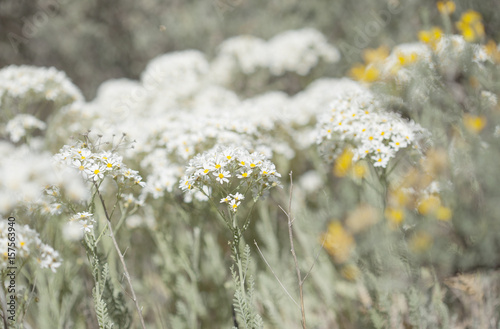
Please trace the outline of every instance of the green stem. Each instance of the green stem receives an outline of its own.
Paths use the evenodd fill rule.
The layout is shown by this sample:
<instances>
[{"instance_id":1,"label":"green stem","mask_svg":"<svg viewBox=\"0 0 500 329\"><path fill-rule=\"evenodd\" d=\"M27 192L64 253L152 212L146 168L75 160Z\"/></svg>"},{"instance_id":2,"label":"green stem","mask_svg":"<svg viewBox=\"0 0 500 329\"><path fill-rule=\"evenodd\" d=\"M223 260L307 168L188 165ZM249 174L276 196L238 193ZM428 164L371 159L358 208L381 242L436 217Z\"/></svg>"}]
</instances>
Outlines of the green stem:
<instances>
[{"instance_id":1,"label":"green stem","mask_svg":"<svg viewBox=\"0 0 500 329\"><path fill-rule=\"evenodd\" d=\"M232 230L231 224L229 223L224 215L219 209L218 207L213 200L202 188L198 188L202 193L203 194L207 197L209 201L219 214L222 219L227 226Z\"/></svg>"},{"instance_id":2,"label":"green stem","mask_svg":"<svg viewBox=\"0 0 500 329\"><path fill-rule=\"evenodd\" d=\"M239 249L240 240L242 236L236 222L236 215L231 215L232 220L233 224L233 231L232 229L233 237L233 256L237 264L240 284L240 288L243 295L244 300L246 301L245 281L245 277L242 264L241 257Z\"/></svg>"}]
</instances>

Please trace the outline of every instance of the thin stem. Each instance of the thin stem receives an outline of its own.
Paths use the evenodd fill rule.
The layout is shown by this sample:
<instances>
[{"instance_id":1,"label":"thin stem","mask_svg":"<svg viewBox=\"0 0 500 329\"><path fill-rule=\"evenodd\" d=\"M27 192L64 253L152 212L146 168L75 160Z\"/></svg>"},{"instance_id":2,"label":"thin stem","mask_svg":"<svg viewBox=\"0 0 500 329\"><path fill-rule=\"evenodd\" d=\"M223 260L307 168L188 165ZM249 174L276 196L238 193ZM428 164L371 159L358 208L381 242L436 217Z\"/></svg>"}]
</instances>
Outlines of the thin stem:
<instances>
[{"instance_id":1,"label":"thin stem","mask_svg":"<svg viewBox=\"0 0 500 329\"><path fill-rule=\"evenodd\" d=\"M112 210L110 214L110 218L112 218L117 205L118 205L121 195L121 188L119 187L118 189L116 202L115 203L113 206Z\"/></svg>"},{"instance_id":2,"label":"thin stem","mask_svg":"<svg viewBox=\"0 0 500 329\"><path fill-rule=\"evenodd\" d=\"M298 304L288 291L283 284L279 279L271 266L266 259L259 247L256 241L254 239L254 243L256 246L258 251L265 263L269 268L276 279L280 285L289 297L294 303L298 308L300 308L299 304Z\"/></svg>"},{"instance_id":3,"label":"thin stem","mask_svg":"<svg viewBox=\"0 0 500 329\"><path fill-rule=\"evenodd\" d=\"M303 286L304 280L303 282L297 258L295 251L293 239L293 229L292 229L294 218L293 220L291 209L292 198L293 186L292 171L289 175L290 177L290 192L289 197L288 212L285 211L280 207L283 210L287 217L288 223L289 238L291 247L291 252L294 260L297 277L299 284L300 305L301 309L302 319L302 325L303 329L307 329L306 323L304 302L303 293Z\"/></svg>"},{"instance_id":4,"label":"thin stem","mask_svg":"<svg viewBox=\"0 0 500 329\"><path fill-rule=\"evenodd\" d=\"M232 230L231 223L228 222L228 221L222 212L220 211L218 206L213 200L202 188L198 188L198 190L202 192L208 199L214 208L218 213L224 222L228 227L231 231Z\"/></svg>"},{"instance_id":5,"label":"thin stem","mask_svg":"<svg viewBox=\"0 0 500 329\"><path fill-rule=\"evenodd\" d=\"M99 196L107 221L108 228L110 232L110 236L113 242L115 248L117 252L124 271L124 274L127 280L132 296L132 300L133 300L139 315L139 318L143 329L146 329L141 309L139 304L134 290L132 285L131 278L126 265L123 254L121 252L116 240L111 224L111 220L106 209L104 200L96 185L98 197Z\"/></svg>"},{"instance_id":6,"label":"thin stem","mask_svg":"<svg viewBox=\"0 0 500 329\"><path fill-rule=\"evenodd\" d=\"M245 300L246 300L245 281L244 273L239 248L240 241L242 234L237 225L236 214L230 214L231 220L233 224L232 232L233 234L233 255L235 259L237 264L240 281L240 285L241 291Z\"/></svg>"},{"instance_id":7,"label":"thin stem","mask_svg":"<svg viewBox=\"0 0 500 329\"><path fill-rule=\"evenodd\" d=\"M242 229L243 233L247 229L250 223L250 216L253 211L253 210L255 206L256 202L254 200L254 204L253 202L252 206L245 219Z\"/></svg>"},{"instance_id":8,"label":"thin stem","mask_svg":"<svg viewBox=\"0 0 500 329\"><path fill-rule=\"evenodd\" d=\"M304 277L303 276L302 282L306 282L305 281L309 275L312 271L317 260L325 243L326 239L326 238L327 237L323 238L322 244L318 251L310 268Z\"/></svg>"},{"instance_id":9,"label":"thin stem","mask_svg":"<svg viewBox=\"0 0 500 329\"><path fill-rule=\"evenodd\" d=\"M97 245L97 244L100 240L106 230L106 227L104 227L98 237L95 242L95 245Z\"/></svg>"},{"instance_id":10,"label":"thin stem","mask_svg":"<svg viewBox=\"0 0 500 329\"><path fill-rule=\"evenodd\" d=\"M137 205L135 205L133 209L129 212L128 209L126 209L124 210L122 205L120 205L120 213L122 214L116 226L115 227L115 233L116 235L127 217L135 212Z\"/></svg>"}]
</instances>

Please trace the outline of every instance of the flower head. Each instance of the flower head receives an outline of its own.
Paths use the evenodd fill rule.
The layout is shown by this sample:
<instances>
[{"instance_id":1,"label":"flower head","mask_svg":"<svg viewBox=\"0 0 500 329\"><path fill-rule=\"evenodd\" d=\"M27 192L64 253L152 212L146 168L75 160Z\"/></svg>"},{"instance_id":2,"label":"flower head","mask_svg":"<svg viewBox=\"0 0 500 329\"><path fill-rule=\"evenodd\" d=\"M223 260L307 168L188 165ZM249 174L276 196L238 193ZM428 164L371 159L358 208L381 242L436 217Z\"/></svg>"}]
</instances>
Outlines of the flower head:
<instances>
[{"instance_id":1,"label":"flower head","mask_svg":"<svg viewBox=\"0 0 500 329\"><path fill-rule=\"evenodd\" d=\"M241 201L245 199L244 191L252 191L254 198L257 198L272 187L280 185L279 180L280 175L276 170L275 165L261 154L257 153L250 153L242 148L226 146L218 146L210 151L196 155L189 163L186 168L186 175L180 180L179 187L184 191L193 193L209 187L216 193L220 192L225 197L218 199L222 203L226 203L232 206L235 212ZM226 190L232 191L227 195Z\"/></svg>"}]
</instances>

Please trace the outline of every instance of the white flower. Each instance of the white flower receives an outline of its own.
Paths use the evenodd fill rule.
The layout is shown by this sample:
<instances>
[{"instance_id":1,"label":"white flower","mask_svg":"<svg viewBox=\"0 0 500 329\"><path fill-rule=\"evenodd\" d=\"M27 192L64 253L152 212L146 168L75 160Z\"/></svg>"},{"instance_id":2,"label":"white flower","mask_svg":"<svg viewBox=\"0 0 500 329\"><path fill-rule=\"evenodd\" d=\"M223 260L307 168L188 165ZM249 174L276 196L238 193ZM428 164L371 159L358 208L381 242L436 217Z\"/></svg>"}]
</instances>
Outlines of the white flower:
<instances>
[{"instance_id":1,"label":"white flower","mask_svg":"<svg viewBox=\"0 0 500 329\"><path fill-rule=\"evenodd\" d=\"M91 222L88 220L80 220L79 223L81 226L84 233L88 233L92 231L93 227L93 222Z\"/></svg>"},{"instance_id":2,"label":"white flower","mask_svg":"<svg viewBox=\"0 0 500 329\"><path fill-rule=\"evenodd\" d=\"M85 220L90 219L94 216L91 213L87 212L80 212L78 213L77 213L70 218L70 221Z\"/></svg>"},{"instance_id":3,"label":"white flower","mask_svg":"<svg viewBox=\"0 0 500 329\"><path fill-rule=\"evenodd\" d=\"M231 175L229 171L221 170L218 172L216 172L212 175L216 176L216 180L221 184L229 182L229 179L227 178L231 177Z\"/></svg>"},{"instance_id":4,"label":"white flower","mask_svg":"<svg viewBox=\"0 0 500 329\"><path fill-rule=\"evenodd\" d=\"M252 170L244 170L237 174L237 177L241 179L248 178L252 174Z\"/></svg>"},{"instance_id":5,"label":"white flower","mask_svg":"<svg viewBox=\"0 0 500 329\"><path fill-rule=\"evenodd\" d=\"M238 207L241 203L241 201L236 201L238 200L234 199L230 201L229 206L234 212L236 212Z\"/></svg>"},{"instance_id":6,"label":"white flower","mask_svg":"<svg viewBox=\"0 0 500 329\"><path fill-rule=\"evenodd\" d=\"M77 168L83 175L84 173L86 178L86 170L90 164L89 162L86 162L82 160L76 159L75 158L72 162L73 167Z\"/></svg>"},{"instance_id":7,"label":"white flower","mask_svg":"<svg viewBox=\"0 0 500 329\"><path fill-rule=\"evenodd\" d=\"M79 241L83 238L84 234L84 232L80 224L76 222L71 221L66 223L65 223L63 227L63 237L65 240L74 241Z\"/></svg>"},{"instance_id":8,"label":"white flower","mask_svg":"<svg viewBox=\"0 0 500 329\"><path fill-rule=\"evenodd\" d=\"M0 95L11 98L23 98L28 99L32 102L36 102L42 100L47 100L64 105L77 101L83 100L83 96L76 86L70 81L64 72L58 71L54 67L49 68L29 66L19 66L12 65L0 69ZM25 96L29 93L29 97Z\"/></svg>"},{"instance_id":9,"label":"white flower","mask_svg":"<svg viewBox=\"0 0 500 329\"><path fill-rule=\"evenodd\" d=\"M113 158L109 158L103 161L105 168L105 170L109 171L114 170L120 167L120 163L117 159Z\"/></svg>"},{"instance_id":10,"label":"white flower","mask_svg":"<svg viewBox=\"0 0 500 329\"><path fill-rule=\"evenodd\" d=\"M43 130L46 128L46 124L35 117L31 115L27 114L19 114L8 122L5 128L10 137L11 141L15 143L20 142L21 138L25 136L28 130L37 129Z\"/></svg>"},{"instance_id":11,"label":"white flower","mask_svg":"<svg viewBox=\"0 0 500 329\"><path fill-rule=\"evenodd\" d=\"M193 188L193 181L190 177L186 176L184 176L180 181L179 186L184 192L188 190L192 190Z\"/></svg>"},{"instance_id":12,"label":"white flower","mask_svg":"<svg viewBox=\"0 0 500 329\"><path fill-rule=\"evenodd\" d=\"M36 263L38 263L41 268L49 268L54 272L61 264L61 259L58 252L51 247L45 244L41 241L37 232L26 225L16 225L16 233L17 237L16 246L18 252L16 256L20 259L16 261L24 261L31 260ZM4 220L0 220L0 243L0 254L7 255L7 244L10 224L11 222ZM4 269L8 266L13 265L8 263L8 258L4 257L0 257L0 268Z\"/></svg>"},{"instance_id":13,"label":"white flower","mask_svg":"<svg viewBox=\"0 0 500 329\"><path fill-rule=\"evenodd\" d=\"M85 169L85 172L90 179L94 181L96 181L100 179L103 179L105 170L106 170L104 166L101 166L97 164L94 164L87 169Z\"/></svg>"},{"instance_id":14,"label":"white flower","mask_svg":"<svg viewBox=\"0 0 500 329\"><path fill-rule=\"evenodd\" d=\"M237 201L240 201L245 199L244 195L238 192L234 194L230 194L231 198Z\"/></svg>"},{"instance_id":15,"label":"white flower","mask_svg":"<svg viewBox=\"0 0 500 329\"><path fill-rule=\"evenodd\" d=\"M318 173L317 171L313 170L309 170L302 175L299 180L299 184L303 190L307 193L311 193L316 192L323 186L325 182L324 181Z\"/></svg>"},{"instance_id":16,"label":"white flower","mask_svg":"<svg viewBox=\"0 0 500 329\"><path fill-rule=\"evenodd\" d=\"M370 159L376 167L386 167L388 163L396 154L399 150L412 146L414 149L421 139L429 133L414 122L405 120L395 113L384 111L381 106L371 94L365 93L344 94L338 97L330 104L329 111L320 116L316 129L317 133L317 143L321 145L323 153L329 158L334 159L340 154L339 150L349 147L353 152L353 162L366 158Z\"/></svg>"},{"instance_id":17,"label":"white flower","mask_svg":"<svg viewBox=\"0 0 500 329\"><path fill-rule=\"evenodd\" d=\"M205 194L212 195L213 191L227 193L221 185L227 183L235 182L235 178L243 180L238 183L235 191L221 200L222 203L230 202L234 197L240 200L244 198L242 191L252 191L254 198L259 196L270 188L279 185L278 177L281 177L276 171L274 165L261 154L255 152L251 154L247 151L241 148L226 146L219 146L211 150L195 156L189 163L186 168L186 174L180 181L179 186L184 192L191 190L194 186L198 190L209 188ZM258 171L262 175L252 175L251 167L265 169L269 171L263 176L260 170ZM212 175L206 175L211 171Z\"/></svg>"}]
</instances>

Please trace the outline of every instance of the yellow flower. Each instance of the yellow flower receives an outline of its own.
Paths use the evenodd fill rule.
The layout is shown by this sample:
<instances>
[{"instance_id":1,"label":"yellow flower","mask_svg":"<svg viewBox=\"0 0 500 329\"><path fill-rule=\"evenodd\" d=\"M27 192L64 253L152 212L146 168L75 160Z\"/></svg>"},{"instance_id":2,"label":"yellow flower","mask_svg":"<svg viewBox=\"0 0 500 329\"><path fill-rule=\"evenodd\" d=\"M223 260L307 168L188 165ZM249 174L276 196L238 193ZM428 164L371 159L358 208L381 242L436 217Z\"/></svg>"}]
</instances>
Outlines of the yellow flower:
<instances>
[{"instance_id":1,"label":"yellow flower","mask_svg":"<svg viewBox=\"0 0 500 329\"><path fill-rule=\"evenodd\" d=\"M432 29L428 30L424 30L419 32L418 35L419 40L423 42L424 43L428 44L434 49L435 49L438 42L444 34L442 30L438 27L433 27Z\"/></svg>"},{"instance_id":2,"label":"yellow flower","mask_svg":"<svg viewBox=\"0 0 500 329\"><path fill-rule=\"evenodd\" d=\"M358 205L357 208L350 212L345 221L345 225L349 231L355 234L367 229L372 226L379 221L380 217L379 211L375 208L367 204L363 204Z\"/></svg>"},{"instance_id":3,"label":"yellow flower","mask_svg":"<svg viewBox=\"0 0 500 329\"><path fill-rule=\"evenodd\" d=\"M385 211L385 216L389 222L389 224L391 228L395 228L397 227L403 222L405 215L403 208L389 207L387 207Z\"/></svg>"},{"instance_id":4,"label":"yellow flower","mask_svg":"<svg viewBox=\"0 0 500 329\"><path fill-rule=\"evenodd\" d=\"M487 44L484 47L486 53L492 58L494 62L499 63L500 63L500 52L498 49L497 45L494 40L489 40Z\"/></svg>"},{"instance_id":5,"label":"yellow flower","mask_svg":"<svg viewBox=\"0 0 500 329\"><path fill-rule=\"evenodd\" d=\"M401 207L405 207L408 204L410 200L409 196L403 189L399 188L390 191L388 196L389 202L393 205Z\"/></svg>"},{"instance_id":6,"label":"yellow flower","mask_svg":"<svg viewBox=\"0 0 500 329\"><path fill-rule=\"evenodd\" d=\"M347 175L352 166L352 164L353 152L349 149L347 147L337 159L334 166L333 171L334 174L338 177L343 177Z\"/></svg>"},{"instance_id":7,"label":"yellow flower","mask_svg":"<svg viewBox=\"0 0 500 329\"><path fill-rule=\"evenodd\" d=\"M484 31L484 27L482 23L482 18L479 13L472 10L470 10L462 14L460 21L456 23L457 28L459 29L464 38L468 42L473 42L480 38L484 37L485 33Z\"/></svg>"},{"instance_id":8,"label":"yellow flower","mask_svg":"<svg viewBox=\"0 0 500 329\"><path fill-rule=\"evenodd\" d=\"M406 54L400 53L396 55L398 56L397 57L401 66L406 66L412 64L416 62L418 58L418 56L416 53Z\"/></svg>"},{"instance_id":9,"label":"yellow flower","mask_svg":"<svg viewBox=\"0 0 500 329\"><path fill-rule=\"evenodd\" d=\"M450 208L442 206L441 206L437 209L436 214L436 218L439 220L445 221L449 221L451 219L452 215L452 211Z\"/></svg>"},{"instance_id":10,"label":"yellow flower","mask_svg":"<svg viewBox=\"0 0 500 329\"><path fill-rule=\"evenodd\" d=\"M418 212L423 215L427 215L434 214L441 205L441 201L439 197L434 195L430 195L428 196L422 200L420 202L417 208Z\"/></svg>"},{"instance_id":11,"label":"yellow flower","mask_svg":"<svg viewBox=\"0 0 500 329\"><path fill-rule=\"evenodd\" d=\"M465 127L469 132L477 134L478 133L482 131L486 125L487 121L485 117L483 116L476 116L468 114L464 114L463 120Z\"/></svg>"},{"instance_id":12,"label":"yellow flower","mask_svg":"<svg viewBox=\"0 0 500 329\"><path fill-rule=\"evenodd\" d=\"M423 252L429 249L432 245L433 244L433 240L432 236L425 232L416 232L414 236L411 239L409 243L412 251L419 253Z\"/></svg>"},{"instance_id":13,"label":"yellow flower","mask_svg":"<svg viewBox=\"0 0 500 329\"><path fill-rule=\"evenodd\" d=\"M363 53L363 58L366 64L378 63L384 61L389 55L389 49L387 46L383 45L378 48L374 49L370 48L366 49Z\"/></svg>"},{"instance_id":14,"label":"yellow flower","mask_svg":"<svg viewBox=\"0 0 500 329\"><path fill-rule=\"evenodd\" d=\"M442 149L434 148L427 151L426 156L421 162L422 167L426 173L433 177L437 177L441 173L445 171L448 167L448 156L446 150Z\"/></svg>"},{"instance_id":15,"label":"yellow flower","mask_svg":"<svg viewBox=\"0 0 500 329\"><path fill-rule=\"evenodd\" d=\"M380 76L380 72L377 68L372 65L368 65L366 66L362 64L356 64L355 66L351 68L350 72L350 76L354 79L358 81L366 82L370 83L378 80L379 76Z\"/></svg>"},{"instance_id":16,"label":"yellow flower","mask_svg":"<svg viewBox=\"0 0 500 329\"><path fill-rule=\"evenodd\" d=\"M361 179L367 176L368 169L365 163L361 162L357 162L353 167L353 174L355 178Z\"/></svg>"},{"instance_id":17,"label":"yellow flower","mask_svg":"<svg viewBox=\"0 0 500 329\"><path fill-rule=\"evenodd\" d=\"M349 258L354 248L355 244L354 239L351 234L344 229L339 221L334 221L330 223L330 224L326 233L322 235L322 241L324 238L324 247L327 251L334 259L334 261L338 263L342 263L346 262Z\"/></svg>"},{"instance_id":18,"label":"yellow flower","mask_svg":"<svg viewBox=\"0 0 500 329\"><path fill-rule=\"evenodd\" d=\"M477 12L472 10L469 10L463 14L461 18L462 22L466 23L467 24L472 24L478 21L482 20L482 16Z\"/></svg>"},{"instance_id":19,"label":"yellow flower","mask_svg":"<svg viewBox=\"0 0 500 329\"><path fill-rule=\"evenodd\" d=\"M440 13L448 15L454 12L456 8L455 3L452 1L438 1L437 4L437 8Z\"/></svg>"}]
</instances>

